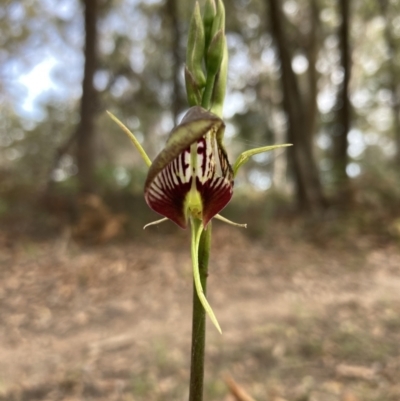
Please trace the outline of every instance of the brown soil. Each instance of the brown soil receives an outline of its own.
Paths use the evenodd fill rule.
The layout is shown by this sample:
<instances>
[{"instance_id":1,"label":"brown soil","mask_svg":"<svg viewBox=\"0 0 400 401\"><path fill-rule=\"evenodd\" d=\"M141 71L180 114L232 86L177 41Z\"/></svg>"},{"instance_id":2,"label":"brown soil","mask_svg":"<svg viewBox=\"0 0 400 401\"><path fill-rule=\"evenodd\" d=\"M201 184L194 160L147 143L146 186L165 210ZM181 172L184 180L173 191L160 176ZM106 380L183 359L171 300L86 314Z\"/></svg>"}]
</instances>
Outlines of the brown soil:
<instances>
[{"instance_id":1,"label":"brown soil","mask_svg":"<svg viewBox=\"0 0 400 401\"><path fill-rule=\"evenodd\" d=\"M20 241L15 244L5 234L0 238L0 401L62 400L66 401L107 400L139 401L186 400L188 392L192 290L188 232L180 232L174 236L162 235L156 227L144 232L142 239L111 245L84 247L59 239L44 242ZM343 246L317 247L308 243L280 238L271 243L247 238L239 229L228 228L215 223L208 297L223 330L222 337L209 323L207 343L205 400L234 400L225 382L227 375L232 376L255 400L338 401L400 400L400 251L394 245L372 249L365 240Z\"/></svg>"}]
</instances>

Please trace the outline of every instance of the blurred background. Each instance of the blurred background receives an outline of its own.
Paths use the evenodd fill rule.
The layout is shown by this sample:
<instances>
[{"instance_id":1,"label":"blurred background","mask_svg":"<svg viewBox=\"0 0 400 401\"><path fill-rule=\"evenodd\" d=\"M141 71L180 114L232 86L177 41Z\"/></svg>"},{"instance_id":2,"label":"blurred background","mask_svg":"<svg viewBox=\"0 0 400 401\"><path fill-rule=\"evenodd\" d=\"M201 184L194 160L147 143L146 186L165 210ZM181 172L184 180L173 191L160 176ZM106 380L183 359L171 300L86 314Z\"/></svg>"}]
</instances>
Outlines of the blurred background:
<instances>
[{"instance_id":1,"label":"blurred background","mask_svg":"<svg viewBox=\"0 0 400 401\"><path fill-rule=\"evenodd\" d=\"M9 400L145 400L184 399L186 392L190 311L190 269L188 236L171 223L142 232L143 225L158 218L143 201L143 186L147 169L134 147L104 111L109 110L131 129L153 159L163 147L169 132L187 110L183 75L187 30L194 2L182 0L3 0L0 5L0 296L3 326L0 333L0 399ZM232 375L258 400L399 400L400 282L400 206L400 3L396 0L225 0L229 59L228 92L224 109L225 143L231 162L245 149L280 143L293 143L291 148L254 156L242 169L235 183L235 196L223 215L250 227L245 232L216 224L211 300L225 332L223 340L210 330L210 376L206 388L207 399L242 400L233 388L237 385L225 375ZM176 324L182 336L172 332Z\"/></svg>"},{"instance_id":2,"label":"blurred background","mask_svg":"<svg viewBox=\"0 0 400 401\"><path fill-rule=\"evenodd\" d=\"M225 140L232 163L240 151L261 145L288 142L296 145L288 151L277 151L253 157L235 183L236 199L231 206L245 209L257 202L265 219L279 211L312 215L319 220L356 212L365 230L378 231L384 237L399 237L399 195L400 150L399 77L400 6L397 1L314 1L273 1L227 1L227 35L230 54L228 93L224 113L227 125ZM170 130L187 109L183 79L186 33L193 3L181 1L92 1L87 4L76 1L8 1L1 8L2 44L0 71L1 132L0 155L0 219L16 232L58 230L78 217L78 194L95 193L114 210L135 212L125 209L141 199L146 167L125 136L104 112L109 109L134 132L152 158L160 151ZM45 221L48 211L58 216L58 221Z\"/></svg>"}]
</instances>

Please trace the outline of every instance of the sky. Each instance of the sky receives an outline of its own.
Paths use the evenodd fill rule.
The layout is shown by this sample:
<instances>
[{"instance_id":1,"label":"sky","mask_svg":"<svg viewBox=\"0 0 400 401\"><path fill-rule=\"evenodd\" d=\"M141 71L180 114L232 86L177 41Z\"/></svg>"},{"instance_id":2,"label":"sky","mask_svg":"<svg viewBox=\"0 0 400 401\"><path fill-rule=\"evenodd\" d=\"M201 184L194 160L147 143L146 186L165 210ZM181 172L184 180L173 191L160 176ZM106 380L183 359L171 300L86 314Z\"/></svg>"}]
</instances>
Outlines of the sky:
<instances>
[{"instance_id":1,"label":"sky","mask_svg":"<svg viewBox=\"0 0 400 401\"><path fill-rule=\"evenodd\" d=\"M6 14L10 24L11 32L17 36L23 31L23 26L27 25L30 34L22 51L7 64L4 69L6 78L9 82L9 89L15 100L14 103L18 114L23 118L38 121L46 117L45 113L40 104L50 98L67 98L75 94L76 87L80 87L82 56L74 50L82 45L82 39L83 19L76 17L81 15L80 8L80 2L76 0L54 0L14 1L6 2ZM59 27L45 22L52 19L58 21ZM57 75L63 74L63 80L57 79ZM78 78L73 74L78 70ZM30 14L29 20L25 17Z\"/></svg>"},{"instance_id":2,"label":"sky","mask_svg":"<svg viewBox=\"0 0 400 401\"><path fill-rule=\"evenodd\" d=\"M16 81L23 87L25 95L19 111L23 116L36 119L41 117L42 112L38 103L38 99L45 93L56 92L59 88L51 77L51 74L53 70L59 63L54 56L50 56L36 65L28 72L20 76Z\"/></svg>"}]
</instances>

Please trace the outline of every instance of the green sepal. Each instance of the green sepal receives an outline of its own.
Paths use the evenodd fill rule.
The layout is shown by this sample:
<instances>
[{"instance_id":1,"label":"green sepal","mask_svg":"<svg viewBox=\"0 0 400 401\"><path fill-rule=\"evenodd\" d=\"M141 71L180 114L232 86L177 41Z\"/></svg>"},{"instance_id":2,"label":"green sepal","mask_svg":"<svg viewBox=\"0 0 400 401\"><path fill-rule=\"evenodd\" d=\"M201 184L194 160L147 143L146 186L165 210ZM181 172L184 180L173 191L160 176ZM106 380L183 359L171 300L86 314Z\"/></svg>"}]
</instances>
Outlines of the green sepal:
<instances>
[{"instance_id":1,"label":"green sepal","mask_svg":"<svg viewBox=\"0 0 400 401\"><path fill-rule=\"evenodd\" d=\"M219 332L222 334L221 328L215 315L212 309L205 296L202 286L200 277L199 264L199 247L201 235L203 231L203 226L201 221L195 218L191 218L191 231L192 235L191 242L191 251L194 283L196 291L198 298L204 309Z\"/></svg>"},{"instance_id":2,"label":"green sepal","mask_svg":"<svg viewBox=\"0 0 400 401\"><path fill-rule=\"evenodd\" d=\"M205 36L203 23L198 2L196 2L189 27L188 38L188 42L186 56L186 62L188 70L190 71L195 80L197 88L201 88L205 86L206 80L202 67L202 62L205 50Z\"/></svg>"},{"instance_id":3,"label":"green sepal","mask_svg":"<svg viewBox=\"0 0 400 401\"><path fill-rule=\"evenodd\" d=\"M262 153L280 148L292 146L292 144L281 144L279 145L275 145L262 147L253 149L246 151L239 155L235 162L233 166L233 170L234 176L235 177L240 167L247 162L249 158L257 154Z\"/></svg>"},{"instance_id":4,"label":"green sepal","mask_svg":"<svg viewBox=\"0 0 400 401\"><path fill-rule=\"evenodd\" d=\"M236 223L226 218L219 214L218 214L214 216L214 218L223 222L230 225L237 227L243 228L247 228L247 223L241 224L243 223ZM151 223L147 225L147 226L151 224L156 224L160 222L161 221L156 221L158 222Z\"/></svg>"},{"instance_id":5,"label":"green sepal","mask_svg":"<svg viewBox=\"0 0 400 401\"><path fill-rule=\"evenodd\" d=\"M137 149L148 167L150 167L152 163L150 159L145 151L139 142L131 131L115 116L110 112L106 111L107 113L114 122L116 122L129 138L134 145Z\"/></svg>"}]
</instances>

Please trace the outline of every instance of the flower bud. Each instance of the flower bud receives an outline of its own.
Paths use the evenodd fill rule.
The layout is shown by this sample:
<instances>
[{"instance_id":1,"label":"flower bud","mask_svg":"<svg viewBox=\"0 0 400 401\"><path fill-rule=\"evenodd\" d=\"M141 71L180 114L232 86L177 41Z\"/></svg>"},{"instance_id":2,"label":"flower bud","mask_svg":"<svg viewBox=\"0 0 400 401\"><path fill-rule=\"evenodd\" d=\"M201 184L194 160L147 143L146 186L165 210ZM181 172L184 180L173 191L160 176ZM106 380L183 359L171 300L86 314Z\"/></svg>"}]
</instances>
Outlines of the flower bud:
<instances>
[{"instance_id":1,"label":"flower bud","mask_svg":"<svg viewBox=\"0 0 400 401\"><path fill-rule=\"evenodd\" d=\"M204 29L200 9L198 2L196 2L195 8L192 16L188 34L188 44L187 48L186 59L187 67L195 81L198 88L204 87L206 81L204 73L202 67L202 62L204 55L205 48L205 44Z\"/></svg>"},{"instance_id":2,"label":"flower bud","mask_svg":"<svg viewBox=\"0 0 400 401\"><path fill-rule=\"evenodd\" d=\"M213 24L214 19L216 15L216 7L215 0L206 0L205 4L203 20L205 36L205 44L207 49L209 44L209 43L211 39L211 32Z\"/></svg>"},{"instance_id":3,"label":"flower bud","mask_svg":"<svg viewBox=\"0 0 400 401\"><path fill-rule=\"evenodd\" d=\"M225 41L224 51L223 52L223 56L219 72L216 77L214 84L214 88L211 103L212 104L211 111L215 114L221 117L223 113L223 105L225 96L226 88L227 75L228 61L228 53L227 46Z\"/></svg>"},{"instance_id":4,"label":"flower bud","mask_svg":"<svg viewBox=\"0 0 400 401\"><path fill-rule=\"evenodd\" d=\"M208 49L207 54L206 64L207 70L207 75L215 76L218 72L221 66L221 64L224 54L224 50L226 46L226 41L225 36L223 30L219 30L213 37Z\"/></svg>"},{"instance_id":5,"label":"flower bud","mask_svg":"<svg viewBox=\"0 0 400 401\"><path fill-rule=\"evenodd\" d=\"M187 66L185 66L185 79L187 98L189 105L192 106L199 105L201 102L201 95L199 87L195 78L189 70Z\"/></svg>"},{"instance_id":6,"label":"flower bud","mask_svg":"<svg viewBox=\"0 0 400 401\"><path fill-rule=\"evenodd\" d=\"M213 22L211 32L211 37L212 39L216 35L219 30L222 30L222 32L225 32L225 9L222 0L217 0L217 9Z\"/></svg>"}]
</instances>

